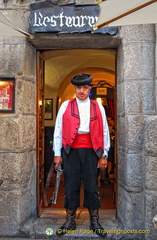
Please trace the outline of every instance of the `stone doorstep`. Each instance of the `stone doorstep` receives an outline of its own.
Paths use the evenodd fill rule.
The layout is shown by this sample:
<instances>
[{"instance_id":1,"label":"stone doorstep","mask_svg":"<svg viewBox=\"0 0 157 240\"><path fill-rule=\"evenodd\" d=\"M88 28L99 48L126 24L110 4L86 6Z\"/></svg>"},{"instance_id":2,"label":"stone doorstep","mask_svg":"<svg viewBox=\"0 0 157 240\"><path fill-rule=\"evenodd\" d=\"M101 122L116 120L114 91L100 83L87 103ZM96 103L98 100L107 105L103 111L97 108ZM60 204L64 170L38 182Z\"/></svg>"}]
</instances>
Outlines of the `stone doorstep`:
<instances>
[{"instance_id":1,"label":"stone doorstep","mask_svg":"<svg viewBox=\"0 0 157 240\"><path fill-rule=\"evenodd\" d=\"M52 220L43 218L44 224L41 223L43 222L38 223L34 228L34 235L35 239L61 239L59 238L65 239L69 239L67 240L74 239L93 239L95 240L100 239L99 237L90 230L89 229L89 225L83 225L77 224L77 229L72 232L68 233L62 237L58 237L55 232L62 225L58 225L52 224ZM107 219L107 223L111 228L107 227L107 229L115 229L116 225L116 223L109 221ZM47 226L51 226L49 227L53 229L53 234L48 236L46 233ZM116 237L115 234L108 234L108 237L105 239L120 239ZM62 224L63 224L65 220L63 218ZM51 225L49 224L50 222L51 220ZM110 222L110 224L108 223ZM112 224L112 227L111 226Z\"/></svg>"},{"instance_id":2,"label":"stone doorstep","mask_svg":"<svg viewBox=\"0 0 157 240\"><path fill-rule=\"evenodd\" d=\"M78 237L67 237L63 236L65 237L55 237L52 239L60 240L58 239L62 240L66 239L69 240L73 240L78 239L78 240L82 239L85 240L89 240L93 239L94 240L99 240L104 238L95 237L89 238L80 237L82 238ZM32 238L25 238L9 237L3 237L1 238L0 236L0 240L32 240ZM133 238L131 239L127 237L127 238L122 237L122 238L117 237L119 238L117 238L113 237L115 238L109 237L108 236L104 239L107 240L141 240L137 238ZM37 240L43 240L46 238L34 238ZM48 238L46 239L51 239L49 238Z\"/></svg>"},{"instance_id":3,"label":"stone doorstep","mask_svg":"<svg viewBox=\"0 0 157 240\"><path fill-rule=\"evenodd\" d=\"M68 233L62 237L58 237L55 232L65 221L65 210L61 209L44 209L43 213L42 213L40 218L36 219L33 223L28 221L23 228L21 234L22 232L23 237L27 237L31 239L43 240L44 239L63 239L67 240L76 239L88 239L86 240L94 239L92 240L103 239L99 237L96 234L89 230L89 214L87 210L78 210L77 213L76 220L77 230L72 233ZM99 219L101 224L104 228L106 230L118 230L118 223L116 218L115 217L115 211L114 209L112 210L100 210L100 214ZM127 238L129 237L122 234L108 233L107 237L104 239L110 240L114 239L115 240L124 239L128 240L130 239L135 240L135 238ZM46 233L46 229L50 227L53 231L53 235L47 235Z\"/></svg>"},{"instance_id":4,"label":"stone doorstep","mask_svg":"<svg viewBox=\"0 0 157 240\"><path fill-rule=\"evenodd\" d=\"M65 210L63 209L50 209L48 208L43 210L41 217L37 219L33 222L30 219L23 227L21 233L24 236L22 237L27 236L33 239L58 239L58 238L55 233L57 229L61 227L61 226L65 221ZM68 233L64 235L64 239L75 239L73 238L89 239L94 238L95 240L97 239L101 239L95 234L91 232L93 231L89 231L89 225L90 223L88 210L82 210L82 209L77 211L76 216L76 222L77 228L75 232L73 233ZM115 211L114 209L112 210L100 210L99 217L100 222L104 228L105 229L107 230L112 229L116 229L118 228L117 221L115 218ZM46 236L46 230L47 228L51 228L53 230L53 234L48 236L47 234ZM111 233L110 235L110 240L111 238Z\"/></svg>"}]
</instances>

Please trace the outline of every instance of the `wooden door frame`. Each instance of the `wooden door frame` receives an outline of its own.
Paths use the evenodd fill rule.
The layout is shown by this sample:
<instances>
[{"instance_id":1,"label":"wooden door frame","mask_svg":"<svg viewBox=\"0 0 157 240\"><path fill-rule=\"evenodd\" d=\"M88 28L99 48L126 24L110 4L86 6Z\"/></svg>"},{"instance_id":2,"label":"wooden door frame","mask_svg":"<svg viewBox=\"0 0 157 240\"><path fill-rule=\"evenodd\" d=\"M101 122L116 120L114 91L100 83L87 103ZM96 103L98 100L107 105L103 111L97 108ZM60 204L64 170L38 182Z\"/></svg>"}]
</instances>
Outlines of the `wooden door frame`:
<instances>
[{"instance_id":1,"label":"wooden door frame","mask_svg":"<svg viewBox=\"0 0 157 240\"><path fill-rule=\"evenodd\" d=\"M45 68L44 63L44 59L43 55L41 51L37 51L37 87L36 91L37 95L36 112L37 116L36 121L36 144L37 164L37 171L36 176L37 181L36 183L37 195L36 199L37 203L37 215L40 216L41 214L42 207L41 207L43 203L42 202L42 197L44 186L44 74Z\"/></svg>"},{"instance_id":2,"label":"wooden door frame","mask_svg":"<svg viewBox=\"0 0 157 240\"><path fill-rule=\"evenodd\" d=\"M39 105L38 103L40 99L39 88L40 90L39 78L40 80L39 71L40 66L39 63L39 58L42 57L43 62L44 60L44 51L42 51L38 50L37 53L37 212L39 217L41 215L42 205L43 204L40 200L41 195L39 187L39 173L40 171L39 156L40 147L38 142L39 130ZM116 161L115 170L115 180L114 184L115 196L115 209L117 209L117 205L118 193L117 188L118 184L117 177L118 179L117 167L118 163L117 152L117 137L116 138L116 150L115 157ZM116 74L117 66L115 63L115 95L114 99L115 103L115 114L117 120L117 76ZM117 61L117 53L115 56L115 61ZM52 49L48 49L51 51L52 51ZM43 147L43 152L44 150L44 145ZM56 50L60 50L58 49L53 49ZM44 101L43 104L42 106L44 106ZM92 49L96 49L98 48L94 48ZM43 115L44 117L44 113L43 111ZM117 136L117 134L115 135ZM44 75L44 72L43 73ZM44 190L44 187L43 188Z\"/></svg>"}]
</instances>

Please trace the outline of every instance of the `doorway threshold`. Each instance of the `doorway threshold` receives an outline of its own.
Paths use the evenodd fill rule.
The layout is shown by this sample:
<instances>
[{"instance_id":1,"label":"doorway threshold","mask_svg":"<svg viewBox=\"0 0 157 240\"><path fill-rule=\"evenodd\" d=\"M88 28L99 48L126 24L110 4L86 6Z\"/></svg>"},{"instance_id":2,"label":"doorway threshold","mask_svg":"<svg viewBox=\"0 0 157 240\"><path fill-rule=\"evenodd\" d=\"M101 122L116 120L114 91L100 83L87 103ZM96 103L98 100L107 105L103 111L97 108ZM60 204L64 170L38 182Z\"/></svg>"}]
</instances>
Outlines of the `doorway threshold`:
<instances>
[{"instance_id":1,"label":"doorway threshold","mask_svg":"<svg viewBox=\"0 0 157 240\"><path fill-rule=\"evenodd\" d=\"M34 222L34 226L33 227L35 239L59 239L56 234L56 230L60 228L63 224L65 221L65 209L49 208L44 208L40 217ZM76 231L71 233L66 233L68 234L64 235L64 239L96 239L100 239L96 234L92 232L89 228L90 223L88 210L84 209L78 209L76 213ZM118 225L116 217L115 218L116 210L114 209L103 209L99 211L99 221L105 230L107 230L118 229ZM48 236L46 234L46 229L48 229L49 228L53 229L52 230L53 234ZM107 238L105 239L115 239L112 233L109 233Z\"/></svg>"},{"instance_id":2,"label":"doorway threshold","mask_svg":"<svg viewBox=\"0 0 157 240\"><path fill-rule=\"evenodd\" d=\"M42 211L41 218L51 218L55 220L56 219L64 219L65 221L65 216L66 212L64 208L43 208ZM99 219L115 219L116 214L116 210L114 209L100 209L99 212ZM76 214L76 218L77 222L79 220L85 221L86 219L88 222L89 215L88 211L89 210L85 209L78 208Z\"/></svg>"}]
</instances>

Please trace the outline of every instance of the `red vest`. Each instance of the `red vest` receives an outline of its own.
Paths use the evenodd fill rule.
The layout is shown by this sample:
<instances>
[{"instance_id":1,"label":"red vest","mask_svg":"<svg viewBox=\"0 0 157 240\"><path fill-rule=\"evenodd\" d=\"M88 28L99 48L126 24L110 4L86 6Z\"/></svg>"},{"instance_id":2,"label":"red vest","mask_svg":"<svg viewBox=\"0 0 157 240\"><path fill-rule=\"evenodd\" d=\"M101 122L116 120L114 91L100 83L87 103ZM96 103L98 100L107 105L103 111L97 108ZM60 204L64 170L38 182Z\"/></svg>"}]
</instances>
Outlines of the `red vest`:
<instances>
[{"instance_id":1,"label":"red vest","mask_svg":"<svg viewBox=\"0 0 157 240\"><path fill-rule=\"evenodd\" d=\"M76 98L69 100L69 102L64 114L63 113L62 130L62 144L68 155L69 153L72 145L74 141L79 128L80 122L78 107L76 100ZM104 151L104 135L103 128L102 115L97 102L94 100L90 100L90 134L93 148L95 152L99 158L101 157Z\"/></svg>"}]
</instances>

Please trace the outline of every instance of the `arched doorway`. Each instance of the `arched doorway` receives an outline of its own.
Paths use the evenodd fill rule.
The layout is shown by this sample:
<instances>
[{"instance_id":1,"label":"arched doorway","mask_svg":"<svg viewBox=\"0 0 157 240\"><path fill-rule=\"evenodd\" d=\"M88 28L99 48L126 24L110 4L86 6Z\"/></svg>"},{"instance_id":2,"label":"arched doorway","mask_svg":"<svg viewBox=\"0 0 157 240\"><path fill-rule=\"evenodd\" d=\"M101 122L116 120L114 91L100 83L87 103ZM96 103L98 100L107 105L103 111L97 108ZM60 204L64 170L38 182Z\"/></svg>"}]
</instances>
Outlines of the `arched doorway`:
<instances>
[{"instance_id":1,"label":"arched doorway","mask_svg":"<svg viewBox=\"0 0 157 240\"><path fill-rule=\"evenodd\" d=\"M114 91L112 99L113 101L114 114L116 118L116 87L115 70L116 54L115 50L108 50L86 49L71 49L69 50L60 50L46 51L42 53L45 62L44 69L44 99L52 99L53 109L52 115L49 120L48 118L43 119L44 123L45 135L45 144L44 165L42 169L44 169L44 183L46 180L50 166L53 160L52 146L53 136L53 131L55 124L55 120L59 105L64 101L70 98L74 98L74 92L73 87L70 83L71 77L81 72L86 72L91 73L93 77L92 86L94 90L98 87L109 89ZM116 202L116 169L114 175L110 176L111 180L110 184L102 185L100 182L100 190L102 202L102 209L111 209L115 208ZM58 201L57 205L51 207L53 208L62 208L64 200L64 192L63 188L64 174L61 179L61 183L59 192ZM48 198L51 197L53 190L54 192L55 178L55 173L54 173L49 189L48 194ZM103 100L108 96L99 95L94 92L93 98L96 99L96 95ZM40 187L41 193L42 193L43 189L43 183ZM44 208L44 205L39 201L41 203L40 208ZM42 178L43 180L43 175L39 173ZM106 115L112 115L107 112ZM108 107L106 103L104 107ZM40 196L42 198L41 194L38 197ZM115 160L116 163L116 157Z\"/></svg>"}]
</instances>

